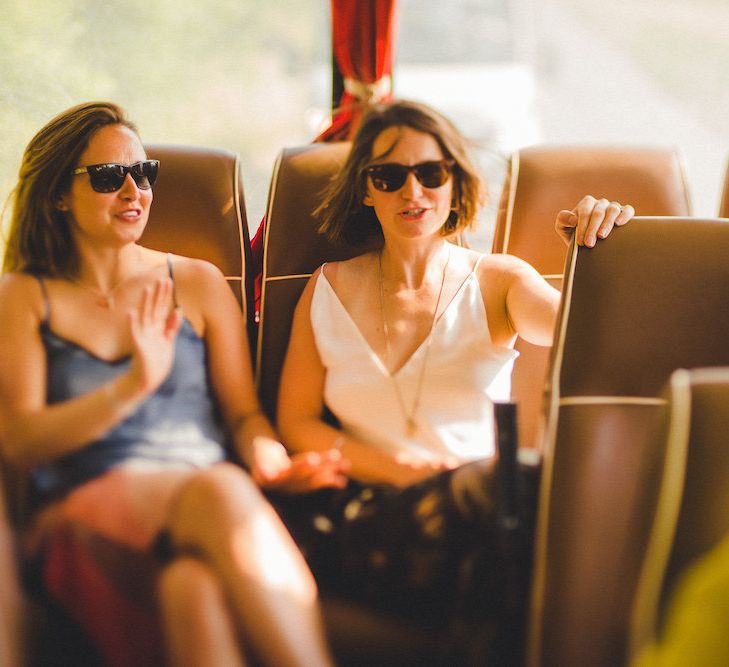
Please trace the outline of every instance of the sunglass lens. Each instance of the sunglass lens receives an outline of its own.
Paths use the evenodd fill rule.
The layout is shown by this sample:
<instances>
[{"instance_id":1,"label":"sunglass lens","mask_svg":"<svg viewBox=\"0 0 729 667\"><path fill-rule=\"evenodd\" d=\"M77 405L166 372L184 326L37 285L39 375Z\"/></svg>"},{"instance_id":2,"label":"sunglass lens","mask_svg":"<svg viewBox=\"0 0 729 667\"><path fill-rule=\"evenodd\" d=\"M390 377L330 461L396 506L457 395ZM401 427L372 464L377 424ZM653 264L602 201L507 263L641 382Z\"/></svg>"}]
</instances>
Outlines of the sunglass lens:
<instances>
[{"instance_id":1,"label":"sunglass lens","mask_svg":"<svg viewBox=\"0 0 729 667\"><path fill-rule=\"evenodd\" d=\"M159 162L155 160L147 160L128 166L112 163L92 166L87 169L92 187L96 192L105 193L115 192L121 188L128 172L130 173L137 187L144 190L151 188L157 177Z\"/></svg>"},{"instance_id":2,"label":"sunglass lens","mask_svg":"<svg viewBox=\"0 0 729 667\"><path fill-rule=\"evenodd\" d=\"M445 184L451 172L449 163L444 161L432 161L420 163L411 167L395 163L376 165L369 168L368 173L372 180L373 186L379 191L392 192L398 190L405 184L409 172L413 171L418 181L426 188L438 188Z\"/></svg>"},{"instance_id":3,"label":"sunglass lens","mask_svg":"<svg viewBox=\"0 0 729 667\"><path fill-rule=\"evenodd\" d=\"M404 185L408 175L408 168L400 164L384 164L378 166L372 175L372 184L379 190L386 192L393 192L400 189Z\"/></svg>"},{"instance_id":4,"label":"sunglass lens","mask_svg":"<svg viewBox=\"0 0 729 667\"><path fill-rule=\"evenodd\" d=\"M398 190L404 183L407 176L407 170L400 165L392 164L377 165L369 172L374 186L377 190L388 192Z\"/></svg>"},{"instance_id":5,"label":"sunglass lens","mask_svg":"<svg viewBox=\"0 0 729 667\"><path fill-rule=\"evenodd\" d=\"M416 166L415 171L416 177L425 188L437 188L443 185L448 178L450 172L446 163L440 162L426 162Z\"/></svg>"},{"instance_id":6,"label":"sunglass lens","mask_svg":"<svg viewBox=\"0 0 729 667\"><path fill-rule=\"evenodd\" d=\"M122 186L125 176L125 172L122 165L107 164L103 165L97 165L88 171L91 185L94 190L101 193L107 193L116 191Z\"/></svg>"},{"instance_id":7,"label":"sunglass lens","mask_svg":"<svg viewBox=\"0 0 729 667\"><path fill-rule=\"evenodd\" d=\"M138 188L143 189L150 189L154 183L156 179L159 165L158 161L148 160L134 164L130 167L130 171L135 182Z\"/></svg>"}]
</instances>

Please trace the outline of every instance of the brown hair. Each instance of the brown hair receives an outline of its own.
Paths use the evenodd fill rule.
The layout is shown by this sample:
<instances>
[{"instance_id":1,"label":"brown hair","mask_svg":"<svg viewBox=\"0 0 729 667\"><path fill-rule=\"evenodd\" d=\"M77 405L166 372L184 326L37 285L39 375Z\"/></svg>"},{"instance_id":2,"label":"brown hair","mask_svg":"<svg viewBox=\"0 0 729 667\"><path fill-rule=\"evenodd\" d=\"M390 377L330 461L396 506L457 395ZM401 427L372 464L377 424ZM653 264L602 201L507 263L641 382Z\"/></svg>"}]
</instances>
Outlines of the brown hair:
<instances>
[{"instance_id":1,"label":"brown hair","mask_svg":"<svg viewBox=\"0 0 729 667\"><path fill-rule=\"evenodd\" d=\"M314 213L320 220L319 231L333 241L344 240L355 245L366 245L374 238L382 239L381 228L373 208L362 203L368 191L365 169L371 162L373 144L382 131L392 126L402 126L431 135L438 143L445 159L454 160L452 211L440 232L445 236L451 236L473 225L478 211L485 199L483 182L469 154L467 141L452 123L436 111L422 104L408 100L374 106L367 112L353 140L351 150L342 168L326 188L322 203Z\"/></svg>"},{"instance_id":2,"label":"brown hair","mask_svg":"<svg viewBox=\"0 0 729 667\"><path fill-rule=\"evenodd\" d=\"M121 107L109 102L90 102L75 106L59 114L44 126L30 141L23 156L16 185L10 196L12 207L8 236L3 262L3 270L71 278L76 276L79 262L78 251L72 236L67 215L56 208L60 198L69 191L71 184L71 173L81 154L85 151L92 136L102 127L115 124L122 125L137 133L135 125L129 121Z\"/></svg>"}]
</instances>

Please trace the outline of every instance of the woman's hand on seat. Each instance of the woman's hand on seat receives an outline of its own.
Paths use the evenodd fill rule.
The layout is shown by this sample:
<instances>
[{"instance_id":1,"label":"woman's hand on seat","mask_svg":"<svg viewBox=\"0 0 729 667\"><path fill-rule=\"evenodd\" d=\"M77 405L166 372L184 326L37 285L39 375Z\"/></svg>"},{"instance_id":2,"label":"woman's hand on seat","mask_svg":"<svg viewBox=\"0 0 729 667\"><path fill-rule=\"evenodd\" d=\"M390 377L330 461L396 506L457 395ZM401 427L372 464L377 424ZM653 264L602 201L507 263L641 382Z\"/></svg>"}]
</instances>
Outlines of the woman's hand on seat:
<instances>
[{"instance_id":1,"label":"woman's hand on seat","mask_svg":"<svg viewBox=\"0 0 729 667\"><path fill-rule=\"evenodd\" d=\"M569 243L575 233L577 244L593 248L598 238L606 238L615 226L621 226L628 222L635 214L634 208L630 205L622 205L618 202L609 200L604 198L600 199L587 195L571 210L563 210L558 213L555 223L555 230Z\"/></svg>"}]
</instances>

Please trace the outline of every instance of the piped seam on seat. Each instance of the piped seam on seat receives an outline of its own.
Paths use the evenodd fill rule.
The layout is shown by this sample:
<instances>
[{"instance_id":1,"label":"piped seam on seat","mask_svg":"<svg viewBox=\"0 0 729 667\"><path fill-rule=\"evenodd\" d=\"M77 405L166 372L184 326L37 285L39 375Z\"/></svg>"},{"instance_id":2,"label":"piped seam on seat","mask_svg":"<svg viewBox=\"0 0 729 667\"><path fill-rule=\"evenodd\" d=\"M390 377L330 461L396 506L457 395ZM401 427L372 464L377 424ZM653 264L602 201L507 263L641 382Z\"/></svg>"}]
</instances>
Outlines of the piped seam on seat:
<instances>
[{"instance_id":1,"label":"piped seam on seat","mask_svg":"<svg viewBox=\"0 0 729 667\"><path fill-rule=\"evenodd\" d=\"M666 399L658 397L622 396L568 396L559 398L558 405L564 407L580 405L637 405L658 406L666 404Z\"/></svg>"}]
</instances>

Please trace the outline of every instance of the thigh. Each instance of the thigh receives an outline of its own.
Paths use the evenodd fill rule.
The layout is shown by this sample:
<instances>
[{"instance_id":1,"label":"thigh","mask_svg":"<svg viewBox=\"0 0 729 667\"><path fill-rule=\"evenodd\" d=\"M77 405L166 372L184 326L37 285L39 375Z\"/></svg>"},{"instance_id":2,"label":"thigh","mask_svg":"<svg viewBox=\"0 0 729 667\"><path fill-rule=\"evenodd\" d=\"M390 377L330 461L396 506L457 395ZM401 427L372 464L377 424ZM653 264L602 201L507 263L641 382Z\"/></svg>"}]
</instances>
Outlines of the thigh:
<instances>
[{"instance_id":1,"label":"thigh","mask_svg":"<svg viewBox=\"0 0 729 667\"><path fill-rule=\"evenodd\" d=\"M144 462L127 464L115 468L75 489L64 498L41 511L38 518L36 531L41 533L59 522L71 522L80 524L106 538L138 550L147 550L167 521L173 499L184 484L196 474L196 469L185 467L162 467Z\"/></svg>"}]
</instances>

